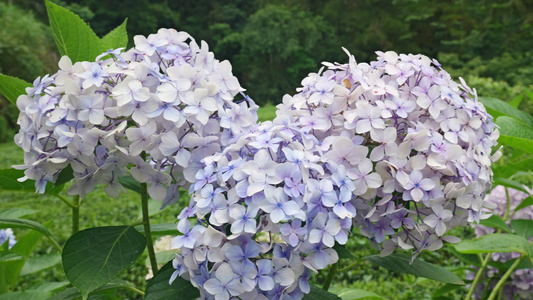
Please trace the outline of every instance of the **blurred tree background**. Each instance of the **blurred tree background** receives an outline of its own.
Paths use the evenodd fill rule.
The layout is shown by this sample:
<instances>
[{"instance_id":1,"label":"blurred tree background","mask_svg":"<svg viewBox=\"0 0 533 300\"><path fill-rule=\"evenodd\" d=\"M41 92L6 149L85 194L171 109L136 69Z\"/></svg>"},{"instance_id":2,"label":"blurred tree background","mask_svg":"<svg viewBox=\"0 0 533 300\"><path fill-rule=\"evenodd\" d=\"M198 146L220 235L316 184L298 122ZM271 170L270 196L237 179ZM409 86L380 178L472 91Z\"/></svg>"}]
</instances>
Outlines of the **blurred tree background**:
<instances>
[{"instance_id":1,"label":"blurred tree background","mask_svg":"<svg viewBox=\"0 0 533 300\"><path fill-rule=\"evenodd\" d=\"M101 36L128 18L128 31L131 39L136 34L148 35L165 26L186 31L198 40L206 40L218 59L228 59L232 63L234 72L251 97L260 104L280 102L284 94L293 93L307 73L319 70L321 61L347 62L341 47L345 47L361 62L375 59L375 51L392 50L405 53L421 53L438 59L454 78L461 76L483 96L492 96L508 100L522 93L533 81L533 0L490 0L480 1L458 0L323 0L295 0L221 1L205 0L187 1L157 0L54 0L59 4L78 14ZM58 56L54 48L43 1L29 0L0 0L0 72L31 81L38 76L56 72ZM10 140L15 127L16 113L2 101L0 105L0 141Z\"/></svg>"}]
</instances>

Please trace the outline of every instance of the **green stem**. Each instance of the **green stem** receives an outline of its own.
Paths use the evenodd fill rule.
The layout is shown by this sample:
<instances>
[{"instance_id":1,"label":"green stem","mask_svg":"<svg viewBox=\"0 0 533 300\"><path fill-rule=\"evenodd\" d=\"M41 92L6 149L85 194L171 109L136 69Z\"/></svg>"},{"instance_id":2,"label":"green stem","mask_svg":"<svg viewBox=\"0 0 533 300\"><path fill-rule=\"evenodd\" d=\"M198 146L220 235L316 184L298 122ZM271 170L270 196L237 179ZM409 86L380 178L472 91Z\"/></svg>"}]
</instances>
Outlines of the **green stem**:
<instances>
[{"instance_id":1,"label":"green stem","mask_svg":"<svg viewBox=\"0 0 533 300\"><path fill-rule=\"evenodd\" d=\"M499 290L502 288L506 281L514 271L522 260L523 258L522 256L516 260L513 264L501 278L498 282L495 287L492 291L488 299L489 300L494 300L497 295Z\"/></svg>"},{"instance_id":2,"label":"green stem","mask_svg":"<svg viewBox=\"0 0 533 300\"><path fill-rule=\"evenodd\" d=\"M322 289L324 289L326 291L328 290L333 280L334 275L336 274L337 268L337 263L336 263L332 265L331 266L325 282L324 283Z\"/></svg>"},{"instance_id":3,"label":"green stem","mask_svg":"<svg viewBox=\"0 0 533 300\"><path fill-rule=\"evenodd\" d=\"M347 271L351 269L359 264L360 264L361 260L359 259L357 260L353 263L346 267L338 270L339 274L340 273Z\"/></svg>"},{"instance_id":4,"label":"green stem","mask_svg":"<svg viewBox=\"0 0 533 300\"><path fill-rule=\"evenodd\" d=\"M72 207L72 234L74 234L78 232L79 230L79 216L80 206L81 204L79 195L75 195L73 199L74 200L74 204Z\"/></svg>"},{"instance_id":5,"label":"green stem","mask_svg":"<svg viewBox=\"0 0 533 300\"><path fill-rule=\"evenodd\" d=\"M148 253L152 269L153 274L156 274L158 270L158 267L152 240L149 220L148 199L149 199L147 185L146 183L141 183L141 191L142 211L144 230L147 243ZM143 158L145 158L143 152Z\"/></svg>"},{"instance_id":6,"label":"green stem","mask_svg":"<svg viewBox=\"0 0 533 300\"><path fill-rule=\"evenodd\" d=\"M61 254L62 252L62 248L53 237L49 236L47 236L48 238L52 243L59 251Z\"/></svg>"},{"instance_id":7,"label":"green stem","mask_svg":"<svg viewBox=\"0 0 533 300\"><path fill-rule=\"evenodd\" d=\"M145 294L144 292L132 286L128 286L128 290L129 289L134 292L142 296L146 295Z\"/></svg>"},{"instance_id":8,"label":"green stem","mask_svg":"<svg viewBox=\"0 0 533 300\"><path fill-rule=\"evenodd\" d=\"M70 207L73 208L76 206L73 204L68 200L59 194L56 194L55 196Z\"/></svg>"},{"instance_id":9,"label":"green stem","mask_svg":"<svg viewBox=\"0 0 533 300\"><path fill-rule=\"evenodd\" d=\"M484 271L487 266L489 261L491 257L491 253L487 253L485 257L482 262L482 264L476 275L476 276L465 298L467 300L471 299L476 287L479 282Z\"/></svg>"}]
</instances>

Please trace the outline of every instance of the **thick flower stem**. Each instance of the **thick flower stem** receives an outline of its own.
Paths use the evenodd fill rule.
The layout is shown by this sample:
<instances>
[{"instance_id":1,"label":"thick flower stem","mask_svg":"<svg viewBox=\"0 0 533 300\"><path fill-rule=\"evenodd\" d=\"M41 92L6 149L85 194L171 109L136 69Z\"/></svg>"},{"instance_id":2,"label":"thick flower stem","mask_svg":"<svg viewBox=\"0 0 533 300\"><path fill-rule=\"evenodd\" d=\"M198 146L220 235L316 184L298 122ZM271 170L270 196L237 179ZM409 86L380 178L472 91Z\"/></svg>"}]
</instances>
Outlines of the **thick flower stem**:
<instances>
[{"instance_id":1,"label":"thick flower stem","mask_svg":"<svg viewBox=\"0 0 533 300\"><path fill-rule=\"evenodd\" d=\"M141 193L142 207L143 223L145 235L147 243L148 253L153 273L154 275L158 271L158 267L152 240L150 226L149 218L148 203L148 199L149 199L148 195L147 184L145 183L141 183Z\"/></svg>"},{"instance_id":2,"label":"thick flower stem","mask_svg":"<svg viewBox=\"0 0 533 300\"><path fill-rule=\"evenodd\" d=\"M522 255L521 257L517 259L502 277L497 283L493 290L492 291L488 299L488 300L492 300L495 299L498 294L498 291L502 288L506 281L514 271L522 260L523 259Z\"/></svg>"},{"instance_id":3,"label":"thick flower stem","mask_svg":"<svg viewBox=\"0 0 533 300\"><path fill-rule=\"evenodd\" d=\"M325 282L324 283L322 289L326 290L326 292L329 288L332 282L337 270L337 263L331 265L328 275Z\"/></svg>"},{"instance_id":4,"label":"thick flower stem","mask_svg":"<svg viewBox=\"0 0 533 300\"><path fill-rule=\"evenodd\" d=\"M482 262L482 264L479 269L473 282L465 298L467 300L471 299L472 296L478 283L480 280L483 273L486 268L491 257L491 253L487 253L485 257Z\"/></svg>"},{"instance_id":5,"label":"thick flower stem","mask_svg":"<svg viewBox=\"0 0 533 300\"><path fill-rule=\"evenodd\" d=\"M80 206L81 204L79 195L77 195L73 197L74 202L72 206L72 234L74 234L78 232L79 230L79 214Z\"/></svg>"}]
</instances>

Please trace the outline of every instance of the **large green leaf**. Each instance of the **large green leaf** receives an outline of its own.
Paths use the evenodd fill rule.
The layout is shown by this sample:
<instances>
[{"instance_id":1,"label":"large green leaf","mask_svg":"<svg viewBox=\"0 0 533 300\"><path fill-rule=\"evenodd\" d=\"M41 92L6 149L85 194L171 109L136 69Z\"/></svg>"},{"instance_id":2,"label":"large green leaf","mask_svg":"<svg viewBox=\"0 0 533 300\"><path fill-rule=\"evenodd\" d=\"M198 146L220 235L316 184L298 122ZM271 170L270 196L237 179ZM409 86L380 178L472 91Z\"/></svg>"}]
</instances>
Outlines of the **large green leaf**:
<instances>
[{"instance_id":1,"label":"large green leaf","mask_svg":"<svg viewBox=\"0 0 533 300\"><path fill-rule=\"evenodd\" d=\"M373 292L368 291L360 289L351 289L347 290L343 290L337 294L342 300L351 300L362 299L373 300L377 300L386 299L381 296Z\"/></svg>"},{"instance_id":2,"label":"large green leaf","mask_svg":"<svg viewBox=\"0 0 533 300\"><path fill-rule=\"evenodd\" d=\"M503 234L497 233L495 234L485 235L477 239L471 240L465 240L455 245L456 250L462 253L476 254L483 253L506 252L518 252L531 257L533 254L533 248L524 237L512 234Z\"/></svg>"},{"instance_id":3,"label":"large green leaf","mask_svg":"<svg viewBox=\"0 0 533 300\"><path fill-rule=\"evenodd\" d=\"M529 153L533 153L533 128L529 126L525 123L517 119L510 117L505 116L501 116L496 119L496 124L501 127L500 130L500 136L498 140L499 143L513 147L524 151Z\"/></svg>"},{"instance_id":4,"label":"large green leaf","mask_svg":"<svg viewBox=\"0 0 533 300\"><path fill-rule=\"evenodd\" d=\"M101 54L100 47L100 40L90 27L77 15L49 1L46 1L46 7L55 42L61 55L67 55L73 63L81 61L94 61L97 55Z\"/></svg>"},{"instance_id":5,"label":"large green leaf","mask_svg":"<svg viewBox=\"0 0 533 300\"><path fill-rule=\"evenodd\" d=\"M484 105L488 113L492 115L495 119L501 116L506 116L514 118L520 120L525 123L531 127L533 127L533 117L527 113L514 107L508 103L499 99L486 97L480 97L479 99Z\"/></svg>"},{"instance_id":6,"label":"large green leaf","mask_svg":"<svg viewBox=\"0 0 533 300\"><path fill-rule=\"evenodd\" d=\"M170 261L158 271L154 277L149 281L145 293L144 300L153 300L176 299L197 299L200 295L199 291L188 281L178 276L170 286L169 283L169 279L175 270L172 265L172 261Z\"/></svg>"},{"instance_id":7,"label":"large green leaf","mask_svg":"<svg viewBox=\"0 0 533 300\"><path fill-rule=\"evenodd\" d=\"M404 254L394 254L385 257L381 257L378 255L374 255L363 258L373 264L374 264L385 268L394 271L411 274L417 276L453 284L465 284L457 275L442 267L417 259L415 259L411 264L411 257Z\"/></svg>"},{"instance_id":8,"label":"large green leaf","mask_svg":"<svg viewBox=\"0 0 533 300\"><path fill-rule=\"evenodd\" d=\"M515 220L511 220L511 225L512 227L515 231L517 235L524 237L524 238L529 240L533 235L533 220L527 219L513 219Z\"/></svg>"},{"instance_id":9,"label":"large green leaf","mask_svg":"<svg viewBox=\"0 0 533 300\"><path fill-rule=\"evenodd\" d=\"M104 52L111 49L115 49L119 48L126 47L128 43L128 37L126 29L127 19L125 19L123 23L114 29L102 38L100 42L100 52Z\"/></svg>"},{"instance_id":10,"label":"large green leaf","mask_svg":"<svg viewBox=\"0 0 533 300\"><path fill-rule=\"evenodd\" d=\"M339 300L342 299L338 296L329 292L325 291L325 290L313 285L309 286L311 287L310 293L305 295L303 299L304 300Z\"/></svg>"},{"instance_id":11,"label":"large green leaf","mask_svg":"<svg viewBox=\"0 0 533 300\"><path fill-rule=\"evenodd\" d=\"M27 261L20 272L20 276L23 276L35 273L49 269L53 267L61 262L61 255L56 253L48 254L32 257L30 257Z\"/></svg>"},{"instance_id":12,"label":"large green leaf","mask_svg":"<svg viewBox=\"0 0 533 300\"><path fill-rule=\"evenodd\" d=\"M0 74L0 93L6 97L12 104L16 105L16 101L19 96L25 93L25 88L30 87L31 84L21 79L14 77Z\"/></svg>"},{"instance_id":13,"label":"large green leaf","mask_svg":"<svg viewBox=\"0 0 533 300\"><path fill-rule=\"evenodd\" d=\"M130 226L111 226L109 227L99 227L87 229L79 232L70 237L65 244L62 256L63 266L67 278L75 287L79 289L84 299L91 292L107 283L139 258L146 246L146 240L143 235Z\"/></svg>"},{"instance_id":14,"label":"large green leaf","mask_svg":"<svg viewBox=\"0 0 533 300\"><path fill-rule=\"evenodd\" d=\"M512 233L512 229L507 225L499 215L493 214L492 216L487 219L481 220L480 224L486 226L492 227L493 228L500 229L505 232Z\"/></svg>"}]
</instances>

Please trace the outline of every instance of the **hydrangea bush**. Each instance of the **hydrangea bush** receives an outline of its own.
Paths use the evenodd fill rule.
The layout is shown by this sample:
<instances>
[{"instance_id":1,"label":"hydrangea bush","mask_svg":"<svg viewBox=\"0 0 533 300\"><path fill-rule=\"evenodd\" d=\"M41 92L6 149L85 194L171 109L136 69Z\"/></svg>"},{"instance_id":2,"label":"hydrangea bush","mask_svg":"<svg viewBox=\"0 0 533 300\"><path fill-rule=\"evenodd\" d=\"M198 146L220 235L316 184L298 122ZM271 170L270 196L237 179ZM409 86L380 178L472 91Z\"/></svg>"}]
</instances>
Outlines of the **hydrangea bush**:
<instances>
[{"instance_id":1,"label":"hydrangea bush","mask_svg":"<svg viewBox=\"0 0 533 300\"><path fill-rule=\"evenodd\" d=\"M435 250L443 246L442 241L458 242L459 238L443 235L451 228L479 220L485 203L483 198L492 181L491 162L499 159L499 151L491 156L499 132L474 92L464 82L456 84L437 62L421 55L399 55L393 52L379 53L378 62L357 64L352 55L348 64L325 64L331 69L305 78L297 95L284 97L273 123L262 124L216 155L203 160L207 167L197 173L191 204L180 213L178 228L183 235L175 238L172 247L181 250L174 261L175 272L173 276L182 275L199 287L203 296L226 300L231 296L281 298L283 294L298 300L308 291L309 272L321 269L339 260L333 245L346 243L350 231L355 227L377 244L383 244L382 255L388 255L397 247L414 250L414 256L424 249ZM189 224L190 217L198 219L198 224ZM256 241L266 236L268 241Z\"/></svg>"},{"instance_id":2,"label":"hydrangea bush","mask_svg":"<svg viewBox=\"0 0 533 300\"><path fill-rule=\"evenodd\" d=\"M527 153L533 152L526 133L533 130L533 118L497 99L483 99L489 111L499 116L495 123L476 94L461 78L457 84L436 60L420 55L379 52L376 62L358 63L348 51L348 64L324 63L325 67L305 78L295 95L285 95L274 120L258 124L257 107L244 93L228 61L217 61L205 42L198 43L185 32L162 28L155 34L134 37L134 47L126 51L127 37L125 22L100 40L80 18L47 0L47 7L55 39L62 56L57 74L43 76L30 83L0 74L0 91L20 108L20 130L14 140L24 151L24 163L15 170L0 170L0 189L46 193L60 198L72 208L73 234L62 247L44 225L23 218L29 210L0 211L0 228L27 228L36 231L36 236L22 236L14 249L22 253L0 252L7 267L0 270L0 294L14 284L39 235L45 235L61 253L64 273L83 299L93 295L129 266L147 249L154 275L144 292L126 285L119 285L153 300L177 297L213 299L301 299L307 296L334 299L338 297L327 292L341 258L351 257L343 247L357 230L381 250L380 255L361 258L386 268L455 284L465 284L455 273L416 258L421 251L441 249L443 241L457 243L459 238L449 234L450 230L475 222L506 230L489 213L500 204L484 196L494 180L491 165L502 156L496 142L501 128L503 141ZM78 232L80 198L84 198L100 184L109 196L118 197L126 188L140 193L143 221L126 225L89 228ZM532 261L533 249L527 240L529 231L496 233L454 245L456 251L468 254L487 254L476 277L484 272L491 252L520 252L509 270L513 271L521 261ZM182 188L190 192L190 203L179 212L177 226L173 223L150 227L149 197L173 209ZM150 234L177 232L170 245L176 252L173 260L159 270ZM500 182L516 187L512 175L516 170L528 171L528 161L500 167ZM330 271L322 290L310 285L310 276L329 266ZM504 274L490 295L493 300L506 278ZM72 202L61 195L64 185L74 197ZM410 256L393 253L397 250L409 250ZM472 294L478 279L474 280L467 298ZM71 25L79 34L70 36ZM516 205L527 207L527 199Z\"/></svg>"}]
</instances>

